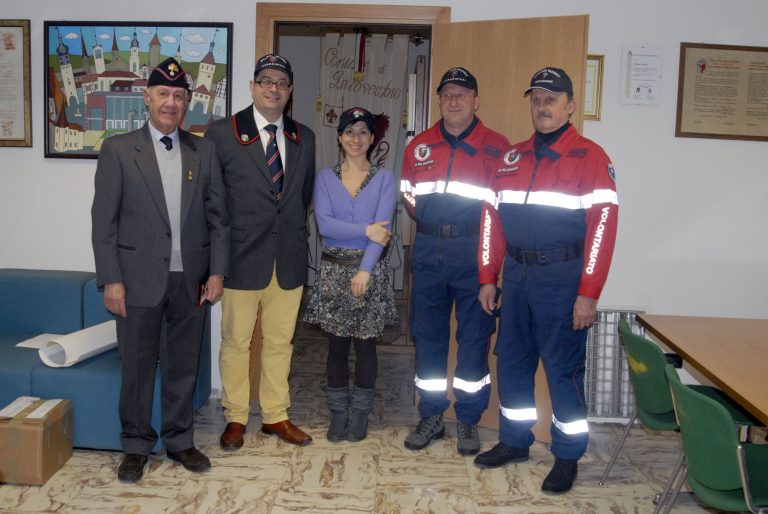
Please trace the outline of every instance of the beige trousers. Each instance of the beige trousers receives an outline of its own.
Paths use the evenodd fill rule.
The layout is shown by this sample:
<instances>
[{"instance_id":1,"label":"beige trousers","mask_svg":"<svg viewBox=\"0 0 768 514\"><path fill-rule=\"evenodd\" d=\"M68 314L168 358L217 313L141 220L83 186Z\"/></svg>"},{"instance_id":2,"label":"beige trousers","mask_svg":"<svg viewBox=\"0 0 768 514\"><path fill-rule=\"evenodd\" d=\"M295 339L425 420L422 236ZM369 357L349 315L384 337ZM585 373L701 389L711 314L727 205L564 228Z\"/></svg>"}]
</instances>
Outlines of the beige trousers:
<instances>
[{"instance_id":1,"label":"beige trousers","mask_svg":"<svg viewBox=\"0 0 768 514\"><path fill-rule=\"evenodd\" d=\"M288 378L290 370L292 353L292 341L304 286L289 290L280 289L274 272L267 289L257 290L238 290L225 288L222 300L222 322L221 329L222 339L219 358L220 372L222 383L222 403L227 421L247 424L249 415L250 387L249 369L251 340L260 307L262 315L261 323L262 335L261 368L259 387L259 399L263 422L271 424L288 419L287 411L290 406Z\"/></svg>"}]
</instances>

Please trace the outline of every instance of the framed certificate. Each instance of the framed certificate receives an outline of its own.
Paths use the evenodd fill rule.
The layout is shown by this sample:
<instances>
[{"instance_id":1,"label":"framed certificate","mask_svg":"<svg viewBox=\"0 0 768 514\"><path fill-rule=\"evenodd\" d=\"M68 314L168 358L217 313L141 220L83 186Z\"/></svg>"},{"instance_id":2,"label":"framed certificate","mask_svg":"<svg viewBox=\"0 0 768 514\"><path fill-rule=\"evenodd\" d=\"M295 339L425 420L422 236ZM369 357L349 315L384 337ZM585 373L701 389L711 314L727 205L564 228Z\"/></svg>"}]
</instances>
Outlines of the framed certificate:
<instances>
[{"instance_id":1,"label":"framed certificate","mask_svg":"<svg viewBox=\"0 0 768 514\"><path fill-rule=\"evenodd\" d=\"M584 120L601 120L601 105L604 55L588 55L586 69L583 108Z\"/></svg>"},{"instance_id":2,"label":"framed certificate","mask_svg":"<svg viewBox=\"0 0 768 514\"><path fill-rule=\"evenodd\" d=\"M712 138L768 141L768 47L737 46L691 43L683 42L681 46L675 136L680 137Z\"/></svg>"},{"instance_id":3,"label":"framed certificate","mask_svg":"<svg viewBox=\"0 0 768 514\"><path fill-rule=\"evenodd\" d=\"M32 147L31 117L30 70L30 20L0 20L0 146Z\"/></svg>"}]
</instances>

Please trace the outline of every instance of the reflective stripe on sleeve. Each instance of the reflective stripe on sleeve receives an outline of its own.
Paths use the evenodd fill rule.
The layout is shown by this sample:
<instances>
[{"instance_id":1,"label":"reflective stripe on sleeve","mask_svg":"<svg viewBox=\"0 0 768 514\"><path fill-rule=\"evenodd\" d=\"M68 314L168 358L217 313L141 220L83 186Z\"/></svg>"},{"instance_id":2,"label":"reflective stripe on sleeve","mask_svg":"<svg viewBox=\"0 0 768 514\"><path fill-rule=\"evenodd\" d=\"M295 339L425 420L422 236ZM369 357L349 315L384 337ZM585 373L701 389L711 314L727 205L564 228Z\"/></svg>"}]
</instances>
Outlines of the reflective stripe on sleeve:
<instances>
[{"instance_id":1,"label":"reflective stripe on sleeve","mask_svg":"<svg viewBox=\"0 0 768 514\"><path fill-rule=\"evenodd\" d=\"M502 406L500 409L503 416L509 420L514 421L537 421L537 415L535 407L531 408L514 409L510 408L506 408Z\"/></svg>"},{"instance_id":2,"label":"reflective stripe on sleeve","mask_svg":"<svg viewBox=\"0 0 768 514\"><path fill-rule=\"evenodd\" d=\"M570 422L565 423L558 420L553 413L552 419L555 426L559 430L565 434L569 435L573 435L585 433L589 432L588 428L588 424L586 419L582 419Z\"/></svg>"},{"instance_id":3,"label":"reflective stripe on sleeve","mask_svg":"<svg viewBox=\"0 0 768 514\"><path fill-rule=\"evenodd\" d=\"M616 191L609 189L598 189L593 192L591 201L590 206L594 204L599 204L608 203L618 205L618 197Z\"/></svg>"},{"instance_id":4,"label":"reflective stripe on sleeve","mask_svg":"<svg viewBox=\"0 0 768 514\"><path fill-rule=\"evenodd\" d=\"M414 382L417 388L427 391L439 392L442 391L447 391L447 379L422 379L416 376Z\"/></svg>"},{"instance_id":5,"label":"reflective stripe on sleeve","mask_svg":"<svg viewBox=\"0 0 768 514\"><path fill-rule=\"evenodd\" d=\"M590 208L595 204L601 204L608 203L618 205L618 200L616 192L609 189L600 189L584 195L570 195L562 193L546 191L533 191L528 194L527 204L534 205L550 206L573 210ZM522 204L526 202L526 191L505 190L498 193L498 204Z\"/></svg>"},{"instance_id":6,"label":"reflective stripe on sleeve","mask_svg":"<svg viewBox=\"0 0 768 514\"><path fill-rule=\"evenodd\" d=\"M490 373L478 381L466 381L457 377L454 377L453 382L453 388L461 390L470 393L475 393L481 390L485 386L491 384L491 380Z\"/></svg>"}]
</instances>

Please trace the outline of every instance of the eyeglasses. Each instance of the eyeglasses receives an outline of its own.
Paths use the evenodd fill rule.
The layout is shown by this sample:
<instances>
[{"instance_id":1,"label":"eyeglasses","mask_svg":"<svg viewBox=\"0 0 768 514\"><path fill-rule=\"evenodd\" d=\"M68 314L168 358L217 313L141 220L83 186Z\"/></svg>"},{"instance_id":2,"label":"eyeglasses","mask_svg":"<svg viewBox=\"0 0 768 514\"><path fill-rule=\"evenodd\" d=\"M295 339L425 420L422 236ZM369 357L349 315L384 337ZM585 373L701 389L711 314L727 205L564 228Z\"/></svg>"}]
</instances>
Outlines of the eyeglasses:
<instances>
[{"instance_id":1,"label":"eyeglasses","mask_svg":"<svg viewBox=\"0 0 768 514\"><path fill-rule=\"evenodd\" d=\"M283 80L275 81L266 78L261 80L254 80L255 83L260 85L261 89L271 89L274 85L280 90L286 90L290 88L291 84L287 81Z\"/></svg>"}]
</instances>

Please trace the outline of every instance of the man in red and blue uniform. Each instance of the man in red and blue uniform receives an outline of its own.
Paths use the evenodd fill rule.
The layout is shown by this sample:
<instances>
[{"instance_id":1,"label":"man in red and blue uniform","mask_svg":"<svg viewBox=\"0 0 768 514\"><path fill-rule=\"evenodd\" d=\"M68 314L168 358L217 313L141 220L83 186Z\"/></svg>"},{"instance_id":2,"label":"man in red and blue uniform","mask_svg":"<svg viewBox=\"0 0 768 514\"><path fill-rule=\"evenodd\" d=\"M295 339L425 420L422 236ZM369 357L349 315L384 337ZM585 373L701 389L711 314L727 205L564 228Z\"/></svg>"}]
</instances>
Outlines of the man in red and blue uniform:
<instances>
[{"instance_id":1,"label":"man in red and blue uniform","mask_svg":"<svg viewBox=\"0 0 768 514\"><path fill-rule=\"evenodd\" d=\"M535 73L525 94L530 97L532 118L536 131L531 138L515 145L503 155L493 182L497 197L498 219L492 212L481 229L480 256L480 303L488 313L496 307L496 281L503 261L500 329L495 347L500 405L500 442L490 450L476 456L475 464L480 467L496 467L526 460L535 437L531 430L537 419L534 397L534 378L540 357L545 368L553 410L551 450L555 457L554 467L541 485L544 492L561 493L571 489L577 473L577 462L587 449L588 435L584 394L584 379L587 333L595 318L597 302L606 279L612 257L617 226L618 206L613 165L601 147L580 135L569 121L576 107L571 80L563 69L548 67Z\"/></svg>"},{"instance_id":2,"label":"man in red and blue uniform","mask_svg":"<svg viewBox=\"0 0 768 514\"><path fill-rule=\"evenodd\" d=\"M488 405L490 393L490 374L487 360L490 336L495 330L495 318L483 311L478 302L478 282L477 251L480 222L493 208L494 196L490 186L499 159L509 144L504 136L485 127L475 115L479 102L476 78L465 68L455 67L444 73L437 90L442 118L432 127L415 138L406 148L402 171L401 190L406 208L418 225L411 258L412 282L410 332L415 343L417 360L415 383L420 397L419 410L421 422L404 440L405 447L415 450L423 449L433 440L444 436L443 412L449 407L447 371L451 311L455 304L457 323L456 339L458 343L457 362L452 385L456 399L454 407L458 420L458 452L464 455L476 454L481 447L476 425Z\"/></svg>"}]
</instances>

